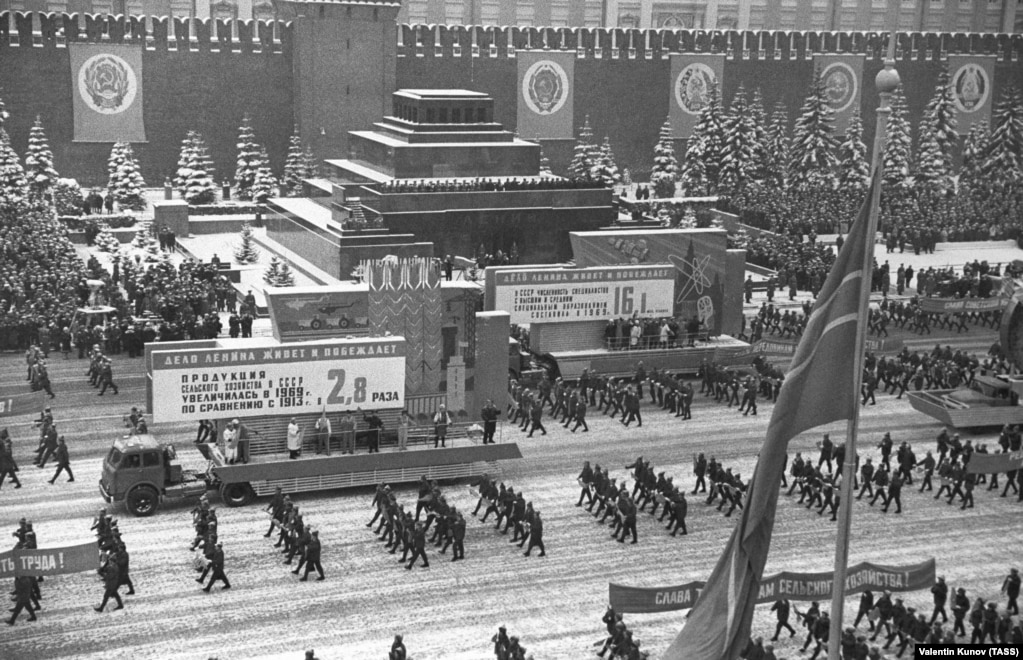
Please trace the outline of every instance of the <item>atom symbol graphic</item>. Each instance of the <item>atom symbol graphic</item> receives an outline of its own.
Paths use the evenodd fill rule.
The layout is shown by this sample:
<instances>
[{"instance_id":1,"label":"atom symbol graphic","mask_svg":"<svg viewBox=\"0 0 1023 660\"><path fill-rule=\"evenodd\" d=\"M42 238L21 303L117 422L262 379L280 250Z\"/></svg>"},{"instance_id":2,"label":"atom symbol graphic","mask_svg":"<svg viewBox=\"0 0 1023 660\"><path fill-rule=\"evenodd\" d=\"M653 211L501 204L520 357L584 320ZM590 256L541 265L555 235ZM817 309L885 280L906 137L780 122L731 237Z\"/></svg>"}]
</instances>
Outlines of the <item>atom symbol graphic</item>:
<instances>
[{"instance_id":1,"label":"atom symbol graphic","mask_svg":"<svg viewBox=\"0 0 1023 660\"><path fill-rule=\"evenodd\" d=\"M711 282L706 273L710 259L710 255L695 259L691 262L685 258L674 255L669 255L670 260L678 271L684 275L686 279L677 298L677 303L685 300L689 293L695 291L699 296L707 288L711 286ZM685 269L689 267L690 273Z\"/></svg>"}]
</instances>

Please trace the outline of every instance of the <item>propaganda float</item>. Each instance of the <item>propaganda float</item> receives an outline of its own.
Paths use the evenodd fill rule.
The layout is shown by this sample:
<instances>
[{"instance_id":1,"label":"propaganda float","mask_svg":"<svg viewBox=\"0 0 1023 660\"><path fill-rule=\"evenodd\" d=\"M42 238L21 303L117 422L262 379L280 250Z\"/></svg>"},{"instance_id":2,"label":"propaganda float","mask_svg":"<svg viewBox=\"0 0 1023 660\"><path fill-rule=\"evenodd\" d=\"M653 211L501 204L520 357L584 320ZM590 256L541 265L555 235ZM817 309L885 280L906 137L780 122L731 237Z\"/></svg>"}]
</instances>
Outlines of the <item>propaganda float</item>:
<instances>
[{"instance_id":1,"label":"propaganda float","mask_svg":"<svg viewBox=\"0 0 1023 660\"><path fill-rule=\"evenodd\" d=\"M456 324L443 314L440 280L428 259L366 261L366 282L336 286L266 290L274 337L263 339L217 339L151 344L146 351L147 409L152 412L154 432L117 438L104 461L99 488L106 502L123 503L134 516L153 515L161 502L189 498L216 490L227 506L241 506L280 487L287 492L317 491L428 479L454 479L501 472L497 461L522 457L516 443L478 444L469 411L478 411L487 399L499 399L506 386L509 326L507 314L476 312L476 298L458 300ZM355 441L357 449L369 440L363 415L373 412L383 421L382 452L331 455L330 446L338 446L339 415L351 412L361 425ZM196 462L181 456L193 438L163 436L160 425L211 420L215 428L214 438L196 446L206 466L202 470L185 467ZM425 441L433 437L432 417L442 404L451 411L447 448L425 450ZM396 419L406 409L418 421L410 432L410 451L388 451L396 435ZM360 306L368 311L363 323L350 324L351 333L343 333L339 322L315 324L311 321ZM222 434L231 420L240 420L239 462L228 461ZM314 424L325 414L334 430L326 454L315 453ZM292 417L304 431L301 458L289 460L286 429Z\"/></svg>"}]
</instances>

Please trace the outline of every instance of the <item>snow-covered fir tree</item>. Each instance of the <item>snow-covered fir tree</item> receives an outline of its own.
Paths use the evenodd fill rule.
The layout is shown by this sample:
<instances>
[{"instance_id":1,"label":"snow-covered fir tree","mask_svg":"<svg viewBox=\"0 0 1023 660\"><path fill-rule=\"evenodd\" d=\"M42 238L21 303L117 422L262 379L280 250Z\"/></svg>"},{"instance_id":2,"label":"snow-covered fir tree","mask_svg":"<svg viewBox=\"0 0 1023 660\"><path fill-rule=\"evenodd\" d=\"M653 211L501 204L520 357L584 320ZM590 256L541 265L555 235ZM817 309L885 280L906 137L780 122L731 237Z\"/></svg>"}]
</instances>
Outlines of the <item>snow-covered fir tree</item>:
<instances>
[{"instance_id":1,"label":"snow-covered fir tree","mask_svg":"<svg viewBox=\"0 0 1023 660\"><path fill-rule=\"evenodd\" d=\"M750 167L750 176L758 181L762 181L766 175L768 166L767 139L768 120L761 92L759 86L754 92L749 108L750 119L754 136L755 135L752 163Z\"/></svg>"},{"instance_id":2,"label":"snow-covered fir tree","mask_svg":"<svg viewBox=\"0 0 1023 660\"><path fill-rule=\"evenodd\" d=\"M574 148L572 161L569 166L569 175L571 179L590 180L595 161L594 156L595 146L593 142L593 134L588 115L586 115Z\"/></svg>"},{"instance_id":3,"label":"snow-covered fir tree","mask_svg":"<svg viewBox=\"0 0 1023 660\"><path fill-rule=\"evenodd\" d=\"M268 198L276 195L278 182L270 167L269 159L264 148L260 152L256 175L251 189L252 199L258 203L265 203Z\"/></svg>"},{"instance_id":4,"label":"snow-covered fir tree","mask_svg":"<svg viewBox=\"0 0 1023 660\"><path fill-rule=\"evenodd\" d=\"M788 175L793 183L800 184L819 185L830 187L834 179L834 169L837 162L837 141L834 135L834 111L828 102L825 86L819 70L815 72L800 113L796 120L791 143Z\"/></svg>"},{"instance_id":5,"label":"snow-covered fir tree","mask_svg":"<svg viewBox=\"0 0 1023 660\"><path fill-rule=\"evenodd\" d=\"M702 109L686 148L679 178L686 195L703 195L715 193L719 185L726 138L724 131L724 114L718 85L715 81L707 89L707 102Z\"/></svg>"},{"instance_id":6,"label":"snow-covered fir tree","mask_svg":"<svg viewBox=\"0 0 1023 660\"><path fill-rule=\"evenodd\" d=\"M270 261L270 262L263 274L263 279L265 283L271 286L277 286L277 282L281 272L281 263L279 259L276 255L272 255Z\"/></svg>"},{"instance_id":7,"label":"snow-covered fir tree","mask_svg":"<svg viewBox=\"0 0 1023 660\"><path fill-rule=\"evenodd\" d=\"M1016 85L1009 84L1003 89L1001 97L993 109L993 125L987 146L983 153L981 169L984 175L989 181L1004 185L1018 183L1023 177L1023 97Z\"/></svg>"},{"instance_id":8,"label":"snow-covered fir tree","mask_svg":"<svg viewBox=\"0 0 1023 660\"><path fill-rule=\"evenodd\" d=\"M977 122L972 125L964 140L962 154L962 163L959 174L959 186L971 187L980 184L983 180L983 172L984 156L988 149L990 134L987 122Z\"/></svg>"},{"instance_id":9,"label":"snow-covered fir tree","mask_svg":"<svg viewBox=\"0 0 1023 660\"><path fill-rule=\"evenodd\" d=\"M838 181L841 188L855 190L864 190L868 185L870 178L870 169L867 148L863 140L863 123L859 111L856 111L851 118L844 134L844 138L838 149L839 165Z\"/></svg>"},{"instance_id":10,"label":"snow-covered fir tree","mask_svg":"<svg viewBox=\"0 0 1023 660\"><path fill-rule=\"evenodd\" d=\"M921 135L921 144L926 121L937 149L937 154L940 155L941 169L945 177L951 176L953 172L953 154L959 143L957 112L949 73L947 68L943 68L939 75L934 94L926 107L920 127Z\"/></svg>"},{"instance_id":11,"label":"snow-covered fir tree","mask_svg":"<svg viewBox=\"0 0 1023 660\"><path fill-rule=\"evenodd\" d=\"M915 158L914 175L913 180L914 186L929 190L944 191L950 187L951 183L949 173L950 159L946 160L943 156L932 122L925 116L920 123L920 136Z\"/></svg>"},{"instance_id":12,"label":"snow-covered fir tree","mask_svg":"<svg viewBox=\"0 0 1023 660\"><path fill-rule=\"evenodd\" d=\"M610 142L609 137L605 136L600 147L599 157L592 170L590 178L595 181L600 181L605 187L612 187L621 181L621 176L616 163L615 158Z\"/></svg>"},{"instance_id":13,"label":"snow-covered fir tree","mask_svg":"<svg viewBox=\"0 0 1023 660\"><path fill-rule=\"evenodd\" d=\"M204 152L204 144L200 135L194 131L190 131L183 143L180 155L175 179L175 183L181 196L190 204L197 205L214 203L216 197L216 185L206 167L208 158Z\"/></svg>"},{"instance_id":14,"label":"snow-covered fir tree","mask_svg":"<svg viewBox=\"0 0 1023 660\"><path fill-rule=\"evenodd\" d=\"M765 152L764 156L765 168L763 178L765 184L778 188L784 187L787 182L790 143L789 130L789 118L787 109L783 102L778 101L773 109L765 135Z\"/></svg>"},{"instance_id":15,"label":"snow-covered fir tree","mask_svg":"<svg viewBox=\"0 0 1023 660\"><path fill-rule=\"evenodd\" d=\"M658 198L670 198L675 196L675 189L679 171L678 163L675 154L673 135L669 117L660 129L659 139L654 149L654 163L651 173L650 182L653 189L653 197Z\"/></svg>"},{"instance_id":16,"label":"snow-covered fir tree","mask_svg":"<svg viewBox=\"0 0 1023 660\"><path fill-rule=\"evenodd\" d=\"M53 199L55 210L58 216L79 216L83 214L82 202L83 196L81 188L76 180L72 178L59 178L56 183L53 190Z\"/></svg>"},{"instance_id":17,"label":"snow-covered fir tree","mask_svg":"<svg viewBox=\"0 0 1023 660\"><path fill-rule=\"evenodd\" d=\"M259 258L259 251L256 247L253 229L249 223L244 222L240 232L240 242L234 250L234 255L236 263L244 265L255 263Z\"/></svg>"},{"instance_id":18,"label":"snow-covered fir tree","mask_svg":"<svg viewBox=\"0 0 1023 660\"><path fill-rule=\"evenodd\" d=\"M59 177L53 166L53 155L40 118L38 115L30 132L28 145L25 157L25 170L30 194L40 199L47 199L51 197L53 188Z\"/></svg>"},{"instance_id":19,"label":"snow-covered fir tree","mask_svg":"<svg viewBox=\"0 0 1023 660\"><path fill-rule=\"evenodd\" d=\"M303 188L302 181L310 177L307 167L307 162L298 127L296 125L294 131L289 141L289 148L287 153L281 185L281 195L288 197L294 197L301 196Z\"/></svg>"},{"instance_id":20,"label":"snow-covered fir tree","mask_svg":"<svg viewBox=\"0 0 1023 660\"><path fill-rule=\"evenodd\" d=\"M115 254L120 251L121 245L118 239L113 235L110 226L103 222L99 227L99 232L94 240L95 247L101 251L111 254Z\"/></svg>"},{"instance_id":21,"label":"snow-covered fir tree","mask_svg":"<svg viewBox=\"0 0 1023 660\"><path fill-rule=\"evenodd\" d=\"M139 166L130 143L125 142L118 142L113 146L108 162L108 194L112 194L121 209L140 210L144 209L146 204L144 196L145 182L139 170Z\"/></svg>"},{"instance_id":22,"label":"snow-covered fir tree","mask_svg":"<svg viewBox=\"0 0 1023 660\"><path fill-rule=\"evenodd\" d=\"M252 200L252 190L256 177L256 173L260 163L260 147L256 140L250 117L247 113L243 118L238 134L236 167L234 181L237 198L243 200Z\"/></svg>"},{"instance_id":23,"label":"snow-covered fir tree","mask_svg":"<svg viewBox=\"0 0 1023 660\"><path fill-rule=\"evenodd\" d=\"M12 147L6 133L0 128L0 206L12 208L24 204L28 198L28 185L23 167L17 154Z\"/></svg>"},{"instance_id":24,"label":"snow-covered fir tree","mask_svg":"<svg viewBox=\"0 0 1023 660\"><path fill-rule=\"evenodd\" d=\"M281 265L279 274L277 280L276 286L281 287L291 287L295 286L295 281L293 272L287 261L283 261Z\"/></svg>"},{"instance_id":25,"label":"snow-covered fir tree","mask_svg":"<svg viewBox=\"0 0 1023 660\"><path fill-rule=\"evenodd\" d=\"M312 149L307 147L304 154L305 160L305 168L308 174L308 177L313 178L317 177L319 170L317 161L313 153Z\"/></svg>"},{"instance_id":26,"label":"snow-covered fir tree","mask_svg":"<svg viewBox=\"0 0 1023 660\"><path fill-rule=\"evenodd\" d=\"M736 193L752 178L757 149L757 130L753 116L748 104L744 88L741 84L732 100L729 110L723 118L722 127L724 135L718 191L727 195Z\"/></svg>"},{"instance_id":27,"label":"snow-covered fir tree","mask_svg":"<svg viewBox=\"0 0 1023 660\"><path fill-rule=\"evenodd\" d=\"M891 94L890 105L890 111L885 135L884 162L884 182L887 187L904 187L911 183L909 166L912 161L912 140L906 98L901 85Z\"/></svg>"}]
</instances>

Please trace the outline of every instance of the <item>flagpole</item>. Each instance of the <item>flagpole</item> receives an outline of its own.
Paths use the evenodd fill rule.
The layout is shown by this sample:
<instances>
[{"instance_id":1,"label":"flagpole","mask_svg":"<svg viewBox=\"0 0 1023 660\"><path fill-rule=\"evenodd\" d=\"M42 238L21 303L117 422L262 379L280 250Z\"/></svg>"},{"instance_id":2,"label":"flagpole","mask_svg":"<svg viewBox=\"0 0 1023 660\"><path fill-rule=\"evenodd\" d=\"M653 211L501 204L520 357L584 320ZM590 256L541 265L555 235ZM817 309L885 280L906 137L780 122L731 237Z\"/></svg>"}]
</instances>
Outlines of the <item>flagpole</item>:
<instances>
[{"instance_id":1,"label":"flagpole","mask_svg":"<svg viewBox=\"0 0 1023 660\"><path fill-rule=\"evenodd\" d=\"M854 364L854 413L847 423L846 446L843 467L837 533L828 654L828 660L840 660L841 641L845 598L844 587L847 573L856 465L856 443L859 425L860 397L862 382L866 334L875 239L880 213L881 179L883 172L883 151L888 118L890 113L890 96L901 83L895 68L894 50L896 35L894 30L889 32L888 48L883 70L876 75L875 84L881 98L877 113L873 152L872 180L876 182L872 187L867 232L867 243L863 258L859 310L860 321L857 325Z\"/></svg>"}]
</instances>

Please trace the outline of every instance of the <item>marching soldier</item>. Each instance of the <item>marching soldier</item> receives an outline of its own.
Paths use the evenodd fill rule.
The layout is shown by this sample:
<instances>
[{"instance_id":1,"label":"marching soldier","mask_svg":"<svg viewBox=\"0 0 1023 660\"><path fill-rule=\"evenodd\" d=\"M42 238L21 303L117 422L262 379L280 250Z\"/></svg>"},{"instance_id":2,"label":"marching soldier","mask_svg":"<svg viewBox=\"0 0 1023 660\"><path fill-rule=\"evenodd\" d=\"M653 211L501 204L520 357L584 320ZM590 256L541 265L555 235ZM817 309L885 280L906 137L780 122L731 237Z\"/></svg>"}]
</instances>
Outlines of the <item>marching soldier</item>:
<instances>
[{"instance_id":1,"label":"marching soldier","mask_svg":"<svg viewBox=\"0 0 1023 660\"><path fill-rule=\"evenodd\" d=\"M425 551L426 537L426 529L423 523L417 522L412 533L412 540L411 544L412 550L411 558L406 566L406 570L411 570L417 559L422 558L422 568L430 567Z\"/></svg>"},{"instance_id":2,"label":"marching soldier","mask_svg":"<svg viewBox=\"0 0 1023 660\"><path fill-rule=\"evenodd\" d=\"M18 616L23 610L27 610L29 616L27 620L30 622L37 620L35 609L32 604L32 598L33 578L30 576L17 576L15 579L14 602L15 604L12 610L12 616L6 621L8 625L13 626Z\"/></svg>"},{"instance_id":3,"label":"marching soldier","mask_svg":"<svg viewBox=\"0 0 1023 660\"><path fill-rule=\"evenodd\" d=\"M686 500L684 491L676 488L672 493L670 501L671 503L671 521L667 527L671 532L671 536L675 537L680 528L682 531L682 535L687 535L686 519L688 508L688 504Z\"/></svg>"},{"instance_id":4,"label":"marching soldier","mask_svg":"<svg viewBox=\"0 0 1023 660\"><path fill-rule=\"evenodd\" d=\"M529 542L524 555L528 557L535 546L540 550L539 556L543 557L546 556L543 540L543 523L539 511L534 511L534 517L530 527Z\"/></svg>"},{"instance_id":5,"label":"marching soldier","mask_svg":"<svg viewBox=\"0 0 1023 660\"><path fill-rule=\"evenodd\" d=\"M586 498L589 504L593 503L592 485L594 480L594 473L589 461L585 461L581 472L577 479L582 488L580 494L576 507L582 507L583 499Z\"/></svg>"},{"instance_id":6,"label":"marching soldier","mask_svg":"<svg viewBox=\"0 0 1023 660\"><path fill-rule=\"evenodd\" d=\"M226 590L232 588L224 571L225 560L222 543L218 542L215 547L211 560L212 574L210 581L202 591L209 593L214 583L219 580L225 583L221 590Z\"/></svg>"},{"instance_id":7,"label":"marching soldier","mask_svg":"<svg viewBox=\"0 0 1023 660\"><path fill-rule=\"evenodd\" d=\"M306 545L304 558L305 568L305 572L300 581L307 581L309 575L313 570L317 571L318 575L317 581L323 581L325 578L321 563L321 544L319 540L317 530L312 530L311 536ZM292 572L298 574L298 569ZM300 563L299 568L302 568Z\"/></svg>"},{"instance_id":8,"label":"marching soldier","mask_svg":"<svg viewBox=\"0 0 1023 660\"><path fill-rule=\"evenodd\" d=\"M103 598L101 604L94 608L97 612L103 612L108 601L112 598L118 603L114 610L124 609L123 603L119 594L118 589L121 583L117 564L109 552L105 556L105 560L100 569L100 575L103 577L105 589Z\"/></svg>"},{"instance_id":9,"label":"marching soldier","mask_svg":"<svg viewBox=\"0 0 1023 660\"><path fill-rule=\"evenodd\" d=\"M58 445L55 454L57 462L57 469L53 477L49 482L52 486L57 478L62 472L66 471L68 475L68 482L75 482L73 473L70 467L68 450L66 444L64 436L60 436L58 440Z\"/></svg>"}]
</instances>

